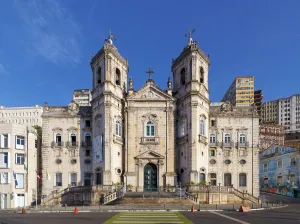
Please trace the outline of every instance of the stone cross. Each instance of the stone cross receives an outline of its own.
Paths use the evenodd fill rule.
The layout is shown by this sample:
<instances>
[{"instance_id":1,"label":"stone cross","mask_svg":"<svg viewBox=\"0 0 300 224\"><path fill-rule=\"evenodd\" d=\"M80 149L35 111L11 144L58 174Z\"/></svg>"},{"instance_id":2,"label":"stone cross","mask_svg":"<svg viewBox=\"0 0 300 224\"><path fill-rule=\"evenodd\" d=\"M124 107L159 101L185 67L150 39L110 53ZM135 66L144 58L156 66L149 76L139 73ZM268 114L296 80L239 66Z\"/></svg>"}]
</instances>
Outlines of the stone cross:
<instances>
[{"instance_id":1,"label":"stone cross","mask_svg":"<svg viewBox=\"0 0 300 224\"><path fill-rule=\"evenodd\" d=\"M149 67L148 71L145 72L149 74L149 79L152 79L151 75L153 75L151 74L155 72L150 68Z\"/></svg>"},{"instance_id":2,"label":"stone cross","mask_svg":"<svg viewBox=\"0 0 300 224\"><path fill-rule=\"evenodd\" d=\"M116 40L116 36L113 34L111 30L110 29L108 39L110 39L113 40L111 39Z\"/></svg>"}]
</instances>

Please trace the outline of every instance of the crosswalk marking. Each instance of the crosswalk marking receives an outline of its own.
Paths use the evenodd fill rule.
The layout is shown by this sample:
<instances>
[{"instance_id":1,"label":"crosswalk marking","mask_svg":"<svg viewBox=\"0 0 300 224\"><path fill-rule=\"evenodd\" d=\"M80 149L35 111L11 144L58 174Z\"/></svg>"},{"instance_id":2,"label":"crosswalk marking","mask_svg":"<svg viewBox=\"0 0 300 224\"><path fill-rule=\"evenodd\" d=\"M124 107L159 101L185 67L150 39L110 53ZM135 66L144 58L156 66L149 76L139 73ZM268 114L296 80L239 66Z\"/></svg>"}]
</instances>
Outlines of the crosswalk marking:
<instances>
[{"instance_id":1,"label":"crosswalk marking","mask_svg":"<svg viewBox=\"0 0 300 224\"><path fill-rule=\"evenodd\" d=\"M105 224L121 224L125 223L130 224L138 223L143 224L158 224L164 222L162 223L175 224L181 224L192 223L187 221L181 214L174 212L152 212L154 213L148 212L129 212L127 213L120 213L112 218L112 219L106 221Z\"/></svg>"}]
</instances>

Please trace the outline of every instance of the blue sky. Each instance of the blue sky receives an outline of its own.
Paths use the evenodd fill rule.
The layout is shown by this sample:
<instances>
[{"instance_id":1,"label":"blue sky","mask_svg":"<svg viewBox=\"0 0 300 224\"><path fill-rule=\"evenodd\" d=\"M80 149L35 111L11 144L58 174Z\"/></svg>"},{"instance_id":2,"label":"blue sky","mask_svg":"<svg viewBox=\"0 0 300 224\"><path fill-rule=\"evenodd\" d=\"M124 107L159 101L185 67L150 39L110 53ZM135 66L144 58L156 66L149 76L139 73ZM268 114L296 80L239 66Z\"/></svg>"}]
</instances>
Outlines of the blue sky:
<instances>
[{"instance_id":1,"label":"blue sky","mask_svg":"<svg viewBox=\"0 0 300 224\"><path fill-rule=\"evenodd\" d=\"M209 78L210 100L219 102L236 75L241 76L255 75L255 89L263 89L264 101L299 93L300 69L300 1L296 0L282 1L277 0L251 1L230 0L226 1L220 0L205 1L201 0L187 1L156 0L146 1L117 0L113 1L87 0L83 1L75 0L2 0L0 6L0 105L11 106L26 106L38 104L42 105L46 101L51 105L65 105L71 100L73 89L91 88L90 55L95 54L103 45L103 41L111 28L118 38L115 44L123 56L129 60L130 70L128 78L132 75L135 89L140 88L147 79L146 71L150 66L155 70L154 79L161 88L165 89L168 76L172 76L171 69L172 59L178 56L187 42L184 33L191 27L196 29L193 39L197 40L202 50L210 55L211 63Z\"/></svg>"}]
</instances>

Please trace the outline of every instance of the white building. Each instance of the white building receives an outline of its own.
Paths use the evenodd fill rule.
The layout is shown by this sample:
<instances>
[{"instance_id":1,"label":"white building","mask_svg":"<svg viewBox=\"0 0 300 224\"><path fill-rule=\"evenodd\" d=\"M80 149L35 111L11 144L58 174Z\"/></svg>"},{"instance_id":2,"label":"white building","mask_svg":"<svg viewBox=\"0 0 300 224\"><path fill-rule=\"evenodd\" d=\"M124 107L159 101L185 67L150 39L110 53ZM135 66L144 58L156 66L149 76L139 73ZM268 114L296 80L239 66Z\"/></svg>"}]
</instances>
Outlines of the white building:
<instances>
[{"instance_id":1,"label":"white building","mask_svg":"<svg viewBox=\"0 0 300 224\"><path fill-rule=\"evenodd\" d=\"M38 137L31 132L27 133L27 129L25 126L16 124L0 124L0 177L1 205L1 209L21 207L30 205L33 200L35 199L37 186L37 178L36 174L37 166L37 158L38 160L37 150L35 147L35 141ZM25 162L27 169L27 171L24 165Z\"/></svg>"},{"instance_id":2,"label":"white building","mask_svg":"<svg viewBox=\"0 0 300 224\"><path fill-rule=\"evenodd\" d=\"M0 106L0 123L23 124L21 125L30 126L38 125L41 126L42 124L41 116L43 109L43 107L36 105L37 106L27 107L8 107Z\"/></svg>"}]
</instances>

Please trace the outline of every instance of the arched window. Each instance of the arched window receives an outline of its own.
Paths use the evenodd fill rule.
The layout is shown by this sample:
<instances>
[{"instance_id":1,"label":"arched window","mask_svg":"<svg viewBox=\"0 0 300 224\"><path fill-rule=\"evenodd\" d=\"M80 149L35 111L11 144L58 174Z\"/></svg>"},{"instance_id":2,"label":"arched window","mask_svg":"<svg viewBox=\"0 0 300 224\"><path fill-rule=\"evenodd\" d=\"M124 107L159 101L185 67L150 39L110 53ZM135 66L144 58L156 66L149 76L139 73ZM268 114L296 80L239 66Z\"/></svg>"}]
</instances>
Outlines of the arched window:
<instances>
[{"instance_id":1,"label":"arched window","mask_svg":"<svg viewBox=\"0 0 300 224\"><path fill-rule=\"evenodd\" d=\"M59 134L56 134L56 144L57 146L61 146L62 145L61 138L61 134L57 133Z\"/></svg>"},{"instance_id":2,"label":"arched window","mask_svg":"<svg viewBox=\"0 0 300 224\"><path fill-rule=\"evenodd\" d=\"M230 134L225 134L224 142L226 143L230 143L231 142L231 138Z\"/></svg>"},{"instance_id":3,"label":"arched window","mask_svg":"<svg viewBox=\"0 0 300 224\"><path fill-rule=\"evenodd\" d=\"M215 144L216 142L216 138L215 134L211 134L210 137L210 143Z\"/></svg>"},{"instance_id":4,"label":"arched window","mask_svg":"<svg viewBox=\"0 0 300 224\"><path fill-rule=\"evenodd\" d=\"M116 121L116 135L121 137L122 135L122 130L121 132L122 128L122 125L120 121L118 121L120 120Z\"/></svg>"},{"instance_id":5,"label":"arched window","mask_svg":"<svg viewBox=\"0 0 300 224\"><path fill-rule=\"evenodd\" d=\"M119 69L117 67L116 70L116 78L115 76L116 80L115 81L116 85L119 85L119 87L121 82L120 78L121 74Z\"/></svg>"},{"instance_id":6,"label":"arched window","mask_svg":"<svg viewBox=\"0 0 300 224\"><path fill-rule=\"evenodd\" d=\"M200 122L200 135L204 135L205 133L205 123L203 119L201 119Z\"/></svg>"},{"instance_id":7,"label":"arched window","mask_svg":"<svg viewBox=\"0 0 300 224\"><path fill-rule=\"evenodd\" d=\"M206 182L206 177L205 173L200 173L200 184L204 184L205 186Z\"/></svg>"},{"instance_id":8,"label":"arched window","mask_svg":"<svg viewBox=\"0 0 300 224\"><path fill-rule=\"evenodd\" d=\"M244 134L240 134L240 143L244 144L246 141L246 135Z\"/></svg>"},{"instance_id":9,"label":"arched window","mask_svg":"<svg viewBox=\"0 0 300 224\"><path fill-rule=\"evenodd\" d=\"M179 121L178 130L178 136L180 137L185 135L185 120L181 120Z\"/></svg>"},{"instance_id":10,"label":"arched window","mask_svg":"<svg viewBox=\"0 0 300 224\"><path fill-rule=\"evenodd\" d=\"M204 83L204 71L203 67L200 67L200 83Z\"/></svg>"},{"instance_id":11,"label":"arched window","mask_svg":"<svg viewBox=\"0 0 300 224\"><path fill-rule=\"evenodd\" d=\"M154 137L155 135L155 125L154 121L148 121L146 127L146 136L149 137Z\"/></svg>"},{"instance_id":12,"label":"arched window","mask_svg":"<svg viewBox=\"0 0 300 224\"><path fill-rule=\"evenodd\" d=\"M242 187L246 187L247 186L246 179L246 174L244 173L240 173L239 176L239 186Z\"/></svg>"},{"instance_id":13,"label":"arched window","mask_svg":"<svg viewBox=\"0 0 300 224\"><path fill-rule=\"evenodd\" d=\"M182 68L180 73L181 77L181 85L184 85L185 83L185 68Z\"/></svg>"},{"instance_id":14,"label":"arched window","mask_svg":"<svg viewBox=\"0 0 300 224\"><path fill-rule=\"evenodd\" d=\"M72 146L76 146L76 134L72 133L70 137L71 138L70 141L71 139L71 144Z\"/></svg>"},{"instance_id":15,"label":"arched window","mask_svg":"<svg viewBox=\"0 0 300 224\"><path fill-rule=\"evenodd\" d=\"M97 72L97 84L100 84L102 82L101 77L101 67L98 67Z\"/></svg>"}]
</instances>

